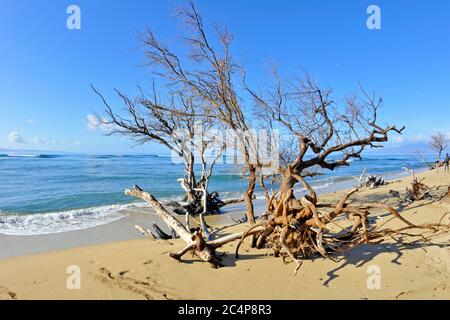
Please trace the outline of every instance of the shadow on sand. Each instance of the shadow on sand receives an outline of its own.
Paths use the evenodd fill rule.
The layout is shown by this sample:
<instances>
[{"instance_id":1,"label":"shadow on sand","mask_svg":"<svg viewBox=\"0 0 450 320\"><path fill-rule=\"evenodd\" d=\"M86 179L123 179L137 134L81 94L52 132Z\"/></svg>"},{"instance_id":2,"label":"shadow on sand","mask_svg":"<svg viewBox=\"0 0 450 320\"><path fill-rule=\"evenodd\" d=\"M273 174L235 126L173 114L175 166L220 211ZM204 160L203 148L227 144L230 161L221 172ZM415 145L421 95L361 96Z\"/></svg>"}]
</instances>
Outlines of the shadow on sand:
<instances>
[{"instance_id":1,"label":"shadow on sand","mask_svg":"<svg viewBox=\"0 0 450 320\"><path fill-rule=\"evenodd\" d=\"M401 265L399 260L403 256L403 252L410 250L423 249L431 247L445 248L449 248L450 244L436 244L428 242L426 243L419 240L418 241L409 243L403 243L399 242L393 243L369 244L365 244L355 248L344 255L342 257L337 263L341 263L339 266L327 272L328 279L326 279L322 285L327 286L335 279L339 277L336 272L350 265L352 265L358 268L363 266L375 258L378 254L385 253L392 253L396 256L390 261L395 264Z\"/></svg>"}]
</instances>

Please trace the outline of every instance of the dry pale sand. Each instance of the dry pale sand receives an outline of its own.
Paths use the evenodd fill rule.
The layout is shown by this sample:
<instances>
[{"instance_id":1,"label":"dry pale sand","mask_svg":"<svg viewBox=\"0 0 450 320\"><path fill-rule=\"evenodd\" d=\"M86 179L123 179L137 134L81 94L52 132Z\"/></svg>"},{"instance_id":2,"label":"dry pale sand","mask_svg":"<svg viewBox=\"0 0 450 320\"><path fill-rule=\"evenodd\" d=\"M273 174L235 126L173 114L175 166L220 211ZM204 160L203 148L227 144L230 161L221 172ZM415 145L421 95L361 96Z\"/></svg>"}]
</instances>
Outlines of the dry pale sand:
<instances>
[{"instance_id":1,"label":"dry pale sand","mask_svg":"<svg viewBox=\"0 0 450 320\"><path fill-rule=\"evenodd\" d=\"M215 270L187 254L183 264L169 258L168 253L183 248L182 240L174 240L171 244L165 241L135 240L91 246L0 260L0 299L450 299L450 271L449 232L435 238L429 243L402 244L393 240L379 245L363 246L349 253L337 263L320 258L304 262L297 276L293 275L294 264L285 264L279 259L266 255L264 250L251 249L244 244L239 260L234 258L235 243L223 247L225 267ZM438 222L442 215L450 211L450 198L439 201L424 200L400 209L401 214L415 223ZM398 207L399 201L389 196L390 189L403 193L406 185L410 183L411 176L380 188L363 190L352 198L354 202L378 201ZM450 184L450 173L430 171L419 174L433 190L432 194L436 197L444 192ZM68 277L67 268L73 265L79 266L81 271L81 289L68 290L66 285ZM374 266L381 271L381 289L367 289L368 272ZM320 200L335 202L342 195L343 191L321 196ZM243 229L244 224L223 230L222 235ZM449 223L449 217L445 216L443 223ZM213 224L214 217L210 217L209 223ZM418 239L402 239L406 242Z\"/></svg>"}]
</instances>

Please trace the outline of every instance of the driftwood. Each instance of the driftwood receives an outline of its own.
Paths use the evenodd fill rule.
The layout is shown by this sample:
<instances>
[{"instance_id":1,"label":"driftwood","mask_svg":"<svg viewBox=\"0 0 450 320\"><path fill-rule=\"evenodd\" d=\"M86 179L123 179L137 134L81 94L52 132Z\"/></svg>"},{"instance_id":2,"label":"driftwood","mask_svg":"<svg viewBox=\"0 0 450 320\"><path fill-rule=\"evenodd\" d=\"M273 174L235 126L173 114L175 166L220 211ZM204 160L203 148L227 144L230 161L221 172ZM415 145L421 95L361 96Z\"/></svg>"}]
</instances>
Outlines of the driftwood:
<instances>
[{"instance_id":1,"label":"driftwood","mask_svg":"<svg viewBox=\"0 0 450 320\"><path fill-rule=\"evenodd\" d=\"M374 188L385 185L388 183L381 177L378 177L374 175L369 175L364 182L364 186L371 188Z\"/></svg>"},{"instance_id":2,"label":"driftwood","mask_svg":"<svg viewBox=\"0 0 450 320\"><path fill-rule=\"evenodd\" d=\"M359 188L363 186L364 184L363 180L366 174L367 169L365 168L362 173L359 177L353 176L353 179L356 180L357 184L356 182L355 187Z\"/></svg>"},{"instance_id":3,"label":"driftwood","mask_svg":"<svg viewBox=\"0 0 450 320\"><path fill-rule=\"evenodd\" d=\"M142 233L144 236L150 239L156 240L157 238L157 236L152 233L149 229L146 229L139 225L135 225L135 229Z\"/></svg>"},{"instance_id":4,"label":"driftwood","mask_svg":"<svg viewBox=\"0 0 450 320\"><path fill-rule=\"evenodd\" d=\"M239 203L244 202L244 198L242 197L240 198L236 198L232 199L222 200L223 205L226 205Z\"/></svg>"},{"instance_id":5,"label":"driftwood","mask_svg":"<svg viewBox=\"0 0 450 320\"><path fill-rule=\"evenodd\" d=\"M400 198L400 192L393 190L389 190L389 194L394 197L399 198Z\"/></svg>"},{"instance_id":6,"label":"driftwood","mask_svg":"<svg viewBox=\"0 0 450 320\"><path fill-rule=\"evenodd\" d=\"M222 207L231 204L243 202L245 200L242 198L238 198L232 199L222 200L217 192L213 192L206 195L206 200L207 206L204 205L205 201L204 195L196 198L186 203L182 204L176 201L171 201L165 204L173 208L173 210L176 214L183 215L189 214L194 216L202 213L207 214L219 214ZM198 189L193 192L200 193L204 193L203 190Z\"/></svg>"},{"instance_id":7,"label":"driftwood","mask_svg":"<svg viewBox=\"0 0 450 320\"><path fill-rule=\"evenodd\" d=\"M411 174L413 179L411 184L411 188L406 187L406 190L405 201L410 202L412 202L422 200L427 198L430 199L432 198L430 194L430 190L428 186L423 183L424 179L424 178L420 180L416 177L414 170L404 167L402 168L407 171Z\"/></svg>"},{"instance_id":8,"label":"driftwood","mask_svg":"<svg viewBox=\"0 0 450 320\"><path fill-rule=\"evenodd\" d=\"M130 190L125 190L125 194L143 199L153 207L156 213L169 227L175 231L186 244L186 247L175 253L170 254L171 257L177 260L181 260L181 257L186 253L190 251L199 258L205 262L209 262L212 266L217 268L221 266L220 258L215 255L215 250L225 244L253 234L262 231L264 227L256 228L250 232L242 232L222 237L222 238L206 241L202 233L199 229L193 234L178 220L157 201L154 197L137 186L135 186Z\"/></svg>"},{"instance_id":9,"label":"driftwood","mask_svg":"<svg viewBox=\"0 0 450 320\"><path fill-rule=\"evenodd\" d=\"M166 233L160 228L159 227L154 221L152 224L153 229L157 235L159 239L166 240L172 239L173 237L173 236Z\"/></svg>"},{"instance_id":10,"label":"driftwood","mask_svg":"<svg viewBox=\"0 0 450 320\"><path fill-rule=\"evenodd\" d=\"M362 244L379 243L386 239L396 235L411 235L406 232L411 229L421 229L432 232L446 230L450 227L441 223L418 225L414 224L402 217L394 208L378 203L368 203L358 206L351 206L347 204L348 198L360 190L356 187L350 191L336 205L326 204L319 204L314 190L300 178L301 182L307 187L309 194L295 200L291 192L277 198L272 197L266 220L253 224L246 231L232 234L207 241L199 228L193 234L157 201L153 196L136 186L131 190L125 190L126 194L143 199L155 209L157 215L185 241L186 245L183 249L169 255L175 259L181 261L182 256L190 251L199 258L217 268L221 266L220 259L216 254L216 249L232 241L240 240L236 248L236 257L239 257L238 252L241 245L247 236L255 235L257 248L268 248L275 257L283 257L283 261L291 261L296 263L295 274L300 267L303 260L318 255L334 260L333 253L340 253L354 248ZM371 209L378 209L390 213L392 217L380 225L370 221L368 217ZM398 219L405 225L396 229L382 227L391 219ZM335 221L339 216L341 224L347 221L348 226L335 230Z\"/></svg>"},{"instance_id":11,"label":"driftwood","mask_svg":"<svg viewBox=\"0 0 450 320\"><path fill-rule=\"evenodd\" d=\"M375 175L370 175L366 177L366 168L359 177L354 176L353 179L357 181L355 185L356 188L368 187L373 188L387 184L387 183L382 177L378 177Z\"/></svg>"},{"instance_id":12,"label":"driftwood","mask_svg":"<svg viewBox=\"0 0 450 320\"><path fill-rule=\"evenodd\" d=\"M424 179L419 180L417 177L413 176L413 180L411 184L411 188L406 187L406 193L405 200L409 202L412 202L422 200L427 198L431 198L429 187L423 183Z\"/></svg>"}]
</instances>

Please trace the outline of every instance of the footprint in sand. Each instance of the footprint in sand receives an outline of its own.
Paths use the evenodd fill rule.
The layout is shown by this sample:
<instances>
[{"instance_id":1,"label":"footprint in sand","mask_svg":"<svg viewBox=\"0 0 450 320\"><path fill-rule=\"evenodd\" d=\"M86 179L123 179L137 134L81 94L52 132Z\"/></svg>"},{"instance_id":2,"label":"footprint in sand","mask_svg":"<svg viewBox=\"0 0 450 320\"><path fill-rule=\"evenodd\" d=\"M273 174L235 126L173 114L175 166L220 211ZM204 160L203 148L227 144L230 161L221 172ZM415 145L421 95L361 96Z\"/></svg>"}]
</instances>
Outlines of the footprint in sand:
<instances>
[{"instance_id":1,"label":"footprint in sand","mask_svg":"<svg viewBox=\"0 0 450 320\"><path fill-rule=\"evenodd\" d=\"M127 273L131 271L129 270L123 270L125 271L121 271L117 274L119 274L119 276L123 276Z\"/></svg>"},{"instance_id":2,"label":"footprint in sand","mask_svg":"<svg viewBox=\"0 0 450 320\"><path fill-rule=\"evenodd\" d=\"M434 269L442 271L446 271L449 275L450 273L450 254L448 248L433 248L431 251L431 249L427 252L427 256L425 262L425 263L429 265Z\"/></svg>"},{"instance_id":3,"label":"footprint in sand","mask_svg":"<svg viewBox=\"0 0 450 320\"><path fill-rule=\"evenodd\" d=\"M148 300L161 299L169 299L167 294L157 282L149 277L146 277L144 281L126 276L125 275L133 270L125 270L115 274L106 268L103 267L98 269L99 273L96 276L96 278L111 287L118 287L132 292L142 296Z\"/></svg>"},{"instance_id":4,"label":"footprint in sand","mask_svg":"<svg viewBox=\"0 0 450 320\"><path fill-rule=\"evenodd\" d=\"M17 300L17 294L8 289L8 288L0 286L0 300Z\"/></svg>"}]
</instances>

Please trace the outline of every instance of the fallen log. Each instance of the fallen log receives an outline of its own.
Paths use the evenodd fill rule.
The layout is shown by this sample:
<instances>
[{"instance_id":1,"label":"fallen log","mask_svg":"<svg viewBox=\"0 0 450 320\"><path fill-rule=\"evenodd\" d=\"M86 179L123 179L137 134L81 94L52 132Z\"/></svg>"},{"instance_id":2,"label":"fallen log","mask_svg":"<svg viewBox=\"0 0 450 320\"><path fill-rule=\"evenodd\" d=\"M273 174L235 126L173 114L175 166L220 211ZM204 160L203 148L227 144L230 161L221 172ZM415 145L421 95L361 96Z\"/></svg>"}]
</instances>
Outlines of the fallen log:
<instances>
[{"instance_id":1,"label":"fallen log","mask_svg":"<svg viewBox=\"0 0 450 320\"><path fill-rule=\"evenodd\" d=\"M241 198L237 198L224 200L221 200L223 204L223 206L231 204L234 204L244 202L244 198L242 196Z\"/></svg>"},{"instance_id":2,"label":"fallen log","mask_svg":"<svg viewBox=\"0 0 450 320\"><path fill-rule=\"evenodd\" d=\"M141 226L137 225L135 225L135 229L142 233L144 236L150 239L156 240L157 238L150 230L146 229Z\"/></svg>"},{"instance_id":3,"label":"fallen log","mask_svg":"<svg viewBox=\"0 0 450 320\"><path fill-rule=\"evenodd\" d=\"M184 241L188 243L192 242L192 234L185 228L183 224L179 221L160 204L152 195L148 193L143 191L139 186L135 185L132 190L125 190L125 194L128 195L140 198L148 203L155 209L156 213L168 226L170 228L174 229L177 233Z\"/></svg>"},{"instance_id":4,"label":"fallen log","mask_svg":"<svg viewBox=\"0 0 450 320\"><path fill-rule=\"evenodd\" d=\"M244 232L240 232L209 241L206 241L201 230L198 230L193 234L187 230L185 226L168 211L149 193L142 190L139 186L135 185L132 190L125 190L125 195L133 196L144 200L154 208L156 214L167 224L169 228L173 229L187 245L181 250L175 253L171 253L170 256L175 259L181 261L181 257L187 252L191 251L199 258L203 261L210 263L213 267L217 268L221 266L220 258L216 256L215 250L223 245L241 238L243 237ZM247 233L245 236L250 236L265 229L262 227ZM203 220L202 224L205 225Z\"/></svg>"}]
</instances>

